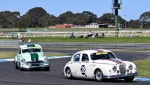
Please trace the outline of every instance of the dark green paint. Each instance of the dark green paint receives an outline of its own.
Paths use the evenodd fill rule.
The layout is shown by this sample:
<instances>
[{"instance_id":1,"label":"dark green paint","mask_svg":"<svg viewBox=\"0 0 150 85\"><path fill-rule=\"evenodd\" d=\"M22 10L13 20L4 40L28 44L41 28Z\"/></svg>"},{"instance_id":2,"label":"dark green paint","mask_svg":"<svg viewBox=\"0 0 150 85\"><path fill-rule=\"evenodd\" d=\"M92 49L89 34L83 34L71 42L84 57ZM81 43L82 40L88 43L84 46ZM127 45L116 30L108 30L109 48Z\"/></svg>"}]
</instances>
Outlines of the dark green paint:
<instances>
[{"instance_id":1,"label":"dark green paint","mask_svg":"<svg viewBox=\"0 0 150 85\"><path fill-rule=\"evenodd\" d=\"M28 44L27 47L35 47L35 45L33 44Z\"/></svg>"},{"instance_id":2,"label":"dark green paint","mask_svg":"<svg viewBox=\"0 0 150 85\"><path fill-rule=\"evenodd\" d=\"M31 58L31 60L35 60L33 59L40 60L38 58L38 54L37 54L33 53L35 54L30 54Z\"/></svg>"}]
</instances>

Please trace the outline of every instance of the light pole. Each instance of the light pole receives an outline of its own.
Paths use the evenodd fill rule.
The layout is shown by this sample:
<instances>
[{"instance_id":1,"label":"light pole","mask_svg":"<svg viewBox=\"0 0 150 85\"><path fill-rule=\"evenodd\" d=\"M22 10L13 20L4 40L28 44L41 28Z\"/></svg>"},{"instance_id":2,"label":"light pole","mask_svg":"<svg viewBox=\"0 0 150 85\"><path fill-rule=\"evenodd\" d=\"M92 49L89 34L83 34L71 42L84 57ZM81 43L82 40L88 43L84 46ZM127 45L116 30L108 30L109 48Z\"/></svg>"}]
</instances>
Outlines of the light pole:
<instances>
[{"instance_id":1,"label":"light pole","mask_svg":"<svg viewBox=\"0 0 150 85\"><path fill-rule=\"evenodd\" d=\"M126 27L126 18L125 20L125 29ZM124 15L125 17L127 16L125 15Z\"/></svg>"}]
</instances>

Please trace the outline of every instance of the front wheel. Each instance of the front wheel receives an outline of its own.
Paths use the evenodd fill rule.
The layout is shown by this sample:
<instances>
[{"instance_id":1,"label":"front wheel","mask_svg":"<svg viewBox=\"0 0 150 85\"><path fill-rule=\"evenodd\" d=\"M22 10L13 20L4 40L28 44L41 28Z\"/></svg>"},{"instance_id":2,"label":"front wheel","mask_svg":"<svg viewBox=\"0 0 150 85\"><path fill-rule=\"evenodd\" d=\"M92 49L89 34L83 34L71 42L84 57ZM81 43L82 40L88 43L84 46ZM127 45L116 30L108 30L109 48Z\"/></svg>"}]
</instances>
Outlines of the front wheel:
<instances>
[{"instance_id":1,"label":"front wheel","mask_svg":"<svg viewBox=\"0 0 150 85\"><path fill-rule=\"evenodd\" d=\"M16 60L15 64L15 68L18 69L17 62Z\"/></svg>"},{"instance_id":2,"label":"front wheel","mask_svg":"<svg viewBox=\"0 0 150 85\"><path fill-rule=\"evenodd\" d=\"M130 77L123 79L127 82L132 82L134 79L134 75L133 77Z\"/></svg>"},{"instance_id":3,"label":"front wheel","mask_svg":"<svg viewBox=\"0 0 150 85\"><path fill-rule=\"evenodd\" d=\"M21 68L21 64L19 62L19 70L22 71L23 71L23 68Z\"/></svg>"},{"instance_id":4,"label":"front wheel","mask_svg":"<svg viewBox=\"0 0 150 85\"><path fill-rule=\"evenodd\" d=\"M73 78L72 75L71 69L69 68L67 68L66 71L66 77L69 79Z\"/></svg>"},{"instance_id":5,"label":"front wheel","mask_svg":"<svg viewBox=\"0 0 150 85\"><path fill-rule=\"evenodd\" d=\"M98 81L103 81L104 79L103 78L103 74L101 70L96 70L95 73L95 79Z\"/></svg>"}]
</instances>

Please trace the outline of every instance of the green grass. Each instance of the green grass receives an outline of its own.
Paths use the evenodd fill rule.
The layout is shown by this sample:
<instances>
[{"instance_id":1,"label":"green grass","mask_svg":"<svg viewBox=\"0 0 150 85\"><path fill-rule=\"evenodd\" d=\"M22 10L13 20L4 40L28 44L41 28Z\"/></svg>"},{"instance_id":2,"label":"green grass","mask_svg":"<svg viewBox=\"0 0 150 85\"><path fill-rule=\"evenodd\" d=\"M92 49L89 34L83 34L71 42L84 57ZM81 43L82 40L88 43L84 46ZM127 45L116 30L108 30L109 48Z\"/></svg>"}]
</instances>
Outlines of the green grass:
<instances>
[{"instance_id":1,"label":"green grass","mask_svg":"<svg viewBox=\"0 0 150 85\"><path fill-rule=\"evenodd\" d=\"M69 37L64 38L62 37L54 37L56 38L50 37L43 37L45 38L41 37L34 37L36 38L32 37L26 37L25 40L25 42L28 42L28 39L31 39L31 42L83 42L98 43L150 43L150 37L112 37L98 38L87 38L89 39L81 38L83 39L78 38L74 38L70 39ZM11 40L11 38L0 38L0 40L9 39Z\"/></svg>"},{"instance_id":2,"label":"green grass","mask_svg":"<svg viewBox=\"0 0 150 85\"><path fill-rule=\"evenodd\" d=\"M41 37L37 37L33 38L34 37L30 38L32 37L28 38L25 38L25 42L27 42L29 38L30 40L31 38L31 42L83 42L98 43L150 43L150 37L112 37L98 38L91 38L87 39L83 38L81 39L77 38L71 39L68 37L67 38L59 37L51 38L53 37L43 37L45 38Z\"/></svg>"},{"instance_id":3,"label":"green grass","mask_svg":"<svg viewBox=\"0 0 150 85\"><path fill-rule=\"evenodd\" d=\"M142 60L134 61L134 63L135 63L137 67L138 75L140 77L149 77L150 79L150 64L149 66L150 62L150 59L146 59Z\"/></svg>"},{"instance_id":4,"label":"green grass","mask_svg":"<svg viewBox=\"0 0 150 85\"><path fill-rule=\"evenodd\" d=\"M14 58L15 57L17 53L15 52L2 52L1 50L0 54L0 56L1 54L0 59L5 59ZM47 52L43 54L46 56L68 56L70 54L56 52Z\"/></svg>"}]
</instances>

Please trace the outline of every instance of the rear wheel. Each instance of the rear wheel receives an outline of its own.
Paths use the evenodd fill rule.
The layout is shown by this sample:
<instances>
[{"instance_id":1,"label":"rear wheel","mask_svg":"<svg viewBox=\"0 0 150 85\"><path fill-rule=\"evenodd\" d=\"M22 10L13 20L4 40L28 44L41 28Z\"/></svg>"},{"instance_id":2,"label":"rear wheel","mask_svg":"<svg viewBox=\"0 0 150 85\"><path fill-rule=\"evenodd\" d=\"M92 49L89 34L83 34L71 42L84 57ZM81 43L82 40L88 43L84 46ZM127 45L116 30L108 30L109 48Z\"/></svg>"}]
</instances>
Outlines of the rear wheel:
<instances>
[{"instance_id":1,"label":"rear wheel","mask_svg":"<svg viewBox=\"0 0 150 85\"><path fill-rule=\"evenodd\" d=\"M95 71L95 79L98 81L103 81L104 79L103 80L103 75L102 71L98 69L98 70Z\"/></svg>"},{"instance_id":2,"label":"rear wheel","mask_svg":"<svg viewBox=\"0 0 150 85\"><path fill-rule=\"evenodd\" d=\"M70 68L67 68L66 71L66 76L68 79L72 79L73 77L72 78L72 73Z\"/></svg>"},{"instance_id":3,"label":"rear wheel","mask_svg":"<svg viewBox=\"0 0 150 85\"><path fill-rule=\"evenodd\" d=\"M133 77L130 77L123 79L127 82L132 82L134 79L134 75Z\"/></svg>"}]
</instances>

